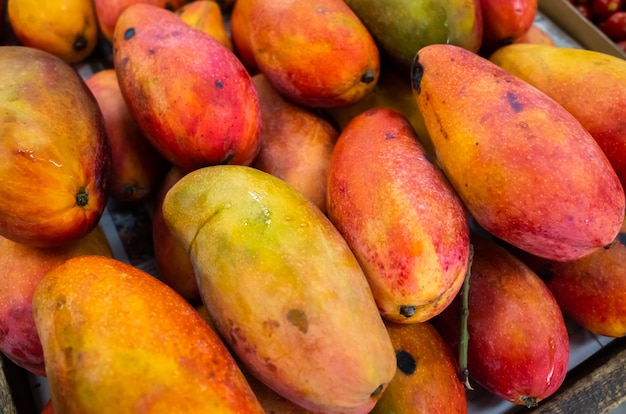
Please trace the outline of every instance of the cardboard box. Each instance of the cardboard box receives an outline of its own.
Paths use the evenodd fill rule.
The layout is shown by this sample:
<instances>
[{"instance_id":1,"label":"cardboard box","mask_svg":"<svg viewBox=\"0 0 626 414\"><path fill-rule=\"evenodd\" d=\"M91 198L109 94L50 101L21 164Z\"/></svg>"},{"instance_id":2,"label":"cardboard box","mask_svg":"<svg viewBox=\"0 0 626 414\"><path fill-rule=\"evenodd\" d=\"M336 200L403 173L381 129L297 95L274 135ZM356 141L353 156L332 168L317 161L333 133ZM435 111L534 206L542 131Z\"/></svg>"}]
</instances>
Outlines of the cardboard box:
<instances>
[{"instance_id":1,"label":"cardboard box","mask_svg":"<svg viewBox=\"0 0 626 414\"><path fill-rule=\"evenodd\" d=\"M566 32L580 44L585 48L609 54L621 58L626 59L626 53L621 49L589 20L582 16L568 0L538 0L539 10L547 17Z\"/></svg>"}]
</instances>

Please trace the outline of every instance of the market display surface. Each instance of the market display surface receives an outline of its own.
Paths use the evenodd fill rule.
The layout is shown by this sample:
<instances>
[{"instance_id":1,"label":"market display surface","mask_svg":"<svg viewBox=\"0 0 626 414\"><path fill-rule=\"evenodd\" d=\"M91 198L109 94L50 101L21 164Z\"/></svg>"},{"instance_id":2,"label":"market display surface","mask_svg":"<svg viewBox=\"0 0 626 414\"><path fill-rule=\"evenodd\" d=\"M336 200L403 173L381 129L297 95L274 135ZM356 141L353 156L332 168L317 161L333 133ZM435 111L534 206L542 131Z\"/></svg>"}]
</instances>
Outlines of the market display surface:
<instances>
[{"instance_id":1,"label":"market display surface","mask_svg":"<svg viewBox=\"0 0 626 414\"><path fill-rule=\"evenodd\" d=\"M5 2L0 56L0 278L0 353L28 375L35 412L77 413L146 412L303 413L513 413L536 408L560 390L571 370L626 332L626 243L624 187L626 148L626 61L619 56L620 36L610 36L616 54L587 49L544 14L536 1L452 0L441 2L393 0L381 5L368 0L272 1L259 0L153 2L88 0L38 2L11 0ZM583 17L603 30L597 17Z\"/></svg>"}]
</instances>

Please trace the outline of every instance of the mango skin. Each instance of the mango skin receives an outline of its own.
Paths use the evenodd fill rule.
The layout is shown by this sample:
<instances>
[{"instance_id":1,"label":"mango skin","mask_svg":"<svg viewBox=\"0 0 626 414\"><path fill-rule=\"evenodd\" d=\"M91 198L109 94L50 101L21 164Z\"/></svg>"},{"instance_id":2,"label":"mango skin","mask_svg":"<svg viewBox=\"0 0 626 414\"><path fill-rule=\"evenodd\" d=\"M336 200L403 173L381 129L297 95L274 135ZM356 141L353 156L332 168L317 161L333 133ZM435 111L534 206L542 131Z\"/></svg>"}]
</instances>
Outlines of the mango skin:
<instances>
[{"instance_id":1,"label":"mango skin","mask_svg":"<svg viewBox=\"0 0 626 414\"><path fill-rule=\"evenodd\" d=\"M580 259L567 262L555 262L515 251L521 260L525 263L539 275L551 291L564 314L592 333L609 337L622 337L626 335L626 221L622 226L616 241L608 247L597 251Z\"/></svg>"},{"instance_id":2,"label":"mango skin","mask_svg":"<svg viewBox=\"0 0 626 414\"><path fill-rule=\"evenodd\" d=\"M568 111L544 93L477 54L452 45L430 45L418 51L412 71L412 83L415 97L435 149L437 160L470 213L480 226L495 236L521 249L538 256L560 261L577 259L611 243L619 231L624 215L624 191L618 177L597 142Z\"/></svg>"},{"instance_id":3,"label":"mango skin","mask_svg":"<svg viewBox=\"0 0 626 414\"><path fill-rule=\"evenodd\" d=\"M593 137L602 149L620 179L622 185L626 184L626 111L622 108L626 107L626 61L613 56L589 50L538 45L522 45L516 44L502 47L491 55L489 59L494 63L541 90L560 104L572 114Z\"/></svg>"},{"instance_id":4,"label":"mango skin","mask_svg":"<svg viewBox=\"0 0 626 414\"><path fill-rule=\"evenodd\" d=\"M126 8L138 3L148 4L171 11L174 11L184 6L187 0L93 0L94 5L99 26L102 34L109 42L113 42L113 38L115 27L120 16Z\"/></svg>"},{"instance_id":5,"label":"mango skin","mask_svg":"<svg viewBox=\"0 0 626 414\"><path fill-rule=\"evenodd\" d=\"M524 34L533 24L538 8L538 0L480 0L481 12L483 16L483 35L485 43L499 46L506 43L510 43L514 39Z\"/></svg>"},{"instance_id":6,"label":"mango skin","mask_svg":"<svg viewBox=\"0 0 626 414\"><path fill-rule=\"evenodd\" d=\"M537 274L506 249L493 241L473 234L472 243L474 250L470 280L467 327L469 335L467 355L467 366L471 382L475 381L494 394L517 405L533 406L556 392L563 382L567 372L569 357L569 338L562 313L553 295ZM458 296L446 310L433 319L433 323L442 336L458 355L460 333L461 296Z\"/></svg>"},{"instance_id":7,"label":"mango skin","mask_svg":"<svg viewBox=\"0 0 626 414\"><path fill-rule=\"evenodd\" d=\"M351 8L371 33L379 46L381 53L388 57L405 72L410 69L413 58L419 49L427 45L435 43L447 43L459 46L474 52L478 51L482 43L483 31L483 20L479 0L387 0L383 3L372 0L346 0L346 4Z\"/></svg>"},{"instance_id":8,"label":"mango skin","mask_svg":"<svg viewBox=\"0 0 626 414\"><path fill-rule=\"evenodd\" d=\"M175 11L178 16L186 23L196 29L204 32L212 36L230 50L233 50L232 40L226 27L220 6L218 2L211 0L195 0L187 3Z\"/></svg>"},{"instance_id":9,"label":"mango skin","mask_svg":"<svg viewBox=\"0 0 626 414\"><path fill-rule=\"evenodd\" d=\"M469 253L469 229L464 207L440 169L431 160L419 142L408 120L397 111L383 108L367 110L353 119L340 134L331 158L327 190L328 216L352 249L367 277L378 307L385 319L400 323L423 322L437 315L452 301L462 285L467 268Z\"/></svg>"},{"instance_id":10,"label":"mango skin","mask_svg":"<svg viewBox=\"0 0 626 414\"><path fill-rule=\"evenodd\" d=\"M113 59L121 90L131 112L146 136L165 158L185 172L208 165L227 163L247 165L251 163L259 151L261 122L260 106L257 93L245 68L233 53L210 35L194 29L172 12L149 4L135 4L124 10L117 23L113 43Z\"/></svg>"},{"instance_id":11,"label":"mango skin","mask_svg":"<svg viewBox=\"0 0 626 414\"><path fill-rule=\"evenodd\" d=\"M67 260L47 273L35 291L33 298L33 314L43 348L52 403L57 413L204 413L209 412L262 414L263 411L238 367L225 346L192 306L159 280L132 265L110 258L94 256L82 256Z\"/></svg>"},{"instance_id":12,"label":"mango skin","mask_svg":"<svg viewBox=\"0 0 626 414\"><path fill-rule=\"evenodd\" d=\"M146 138L141 131L137 123L132 116L122 95L115 70L111 68L99 71L86 79L86 84L96 99L103 116L109 145L111 153L111 164L108 191L111 198L126 202L133 202L143 200L155 190L167 171L169 164Z\"/></svg>"},{"instance_id":13,"label":"mango skin","mask_svg":"<svg viewBox=\"0 0 626 414\"><path fill-rule=\"evenodd\" d=\"M81 238L97 226L108 199L108 181L111 158L103 117L97 102L84 82L72 67L56 56L38 49L21 46L5 46L0 49L0 76L6 80L0 90L0 129L2 137L0 141L0 235L17 242L40 247L59 246Z\"/></svg>"},{"instance_id":14,"label":"mango skin","mask_svg":"<svg viewBox=\"0 0 626 414\"><path fill-rule=\"evenodd\" d=\"M369 32L359 19L342 0L288 0L272 1L252 0L247 11L250 43L257 66L275 88L289 100L309 107L322 108L341 106L353 103L363 98L376 84L380 71L380 60L378 48ZM288 24L276 24L276 22L288 22Z\"/></svg>"},{"instance_id":15,"label":"mango skin","mask_svg":"<svg viewBox=\"0 0 626 414\"><path fill-rule=\"evenodd\" d=\"M326 212L326 187L331 154L339 132L323 117L308 108L292 103L280 95L263 74L259 73L252 77L260 99L262 116L262 131L260 151L251 166L273 175L287 182L313 202L321 211Z\"/></svg>"},{"instance_id":16,"label":"mango skin","mask_svg":"<svg viewBox=\"0 0 626 414\"><path fill-rule=\"evenodd\" d=\"M46 376L43 351L32 314L32 297L37 286L48 271L69 258L89 254L98 254L109 257L113 256L111 248L102 229L98 226L85 236L78 240L59 247L51 248L37 248L14 242L0 236L0 291L0 352L19 366L36 375Z\"/></svg>"},{"instance_id":17,"label":"mango skin","mask_svg":"<svg viewBox=\"0 0 626 414\"><path fill-rule=\"evenodd\" d=\"M397 368L396 374L383 395L374 408L371 414L408 413L454 413L463 414L468 412L467 399L464 386L458 376L459 371L456 358L448 344L430 322L410 324L398 324L391 322L385 322L396 352Z\"/></svg>"},{"instance_id":18,"label":"mango skin","mask_svg":"<svg viewBox=\"0 0 626 414\"><path fill-rule=\"evenodd\" d=\"M218 332L248 371L279 394L310 411L330 413L368 413L395 373L395 358L392 345L362 270L345 241L324 214L295 189L276 177L251 167L232 165L206 167L189 173L169 190L163 203L163 215L167 224L186 247L194 267L202 299Z\"/></svg>"}]
</instances>

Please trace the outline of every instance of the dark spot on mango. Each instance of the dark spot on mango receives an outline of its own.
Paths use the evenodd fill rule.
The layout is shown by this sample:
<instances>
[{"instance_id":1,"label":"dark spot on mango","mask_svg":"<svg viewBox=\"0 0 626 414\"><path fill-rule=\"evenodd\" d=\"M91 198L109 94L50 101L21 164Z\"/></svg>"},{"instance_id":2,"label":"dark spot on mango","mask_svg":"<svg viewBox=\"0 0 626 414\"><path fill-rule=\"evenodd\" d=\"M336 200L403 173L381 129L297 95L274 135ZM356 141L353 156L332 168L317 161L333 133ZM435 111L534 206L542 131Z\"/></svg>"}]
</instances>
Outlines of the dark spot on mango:
<instances>
[{"instance_id":1,"label":"dark spot on mango","mask_svg":"<svg viewBox=\"0 0 626 414\"><path fill-rule=\"evenodd\" d=\"M88 44L88 41L86 37L82 34L78 34L76 37L72 46L75 51L81 51L87 48Z\"/></svg>"},{"instance_id":2,"label":"dark spot on mango","mask_svg":"<svg viewBox=\"0 0 626 414\"><path fill-rule=\"evenodd\" d=\"M416 361L414 357L408 352L404 350L397 350L396 353L397 367L400 371L406 375L411 375L415 373L416 367Z\"/></svg>"},{"instance_id":3,"label":"dark spot on mango","mask_svg":"<svg viewBox=\"0 0 626 414\"><path fill-rule=\"evenodd\" d=\"M364 73L361 78L361 82L367 84L368 84L375 81L376 80L376 76L375 72L371 69L367 69Z\"/></svg>"},{"instance_id":4,"label":"dark spot on mango","mask_svg":"<svg viewBox=\"0 0 626 414\"><path fill-rule=\"evenodd\" d=\"M302 333L307 333L308 329L308 320L305 312L299 309L290 309L287 314L287 320L292 324L298 328Z\"/></svg>"},{"instance_id":5,"label":"dark spot on mango","mask_svg":"<svg viewBox=\"0 0 626 414\"><path fill-rule=\"evenodd\" d=\"M89 200L89 196L85 188L81 187L75 197L76 205L80 207L84 207L88 204Z\"/></svg>"},{"instance_id":6,"label":"dark spot on mango","mask_svg":"<svg viewBox=\"0 0 626 414\"><path fill-rule=\"evenodd\" d=\"M381 395L381 394L384 389L384 384L380 384L370 395L371 398L375 398Z\"/></svg>"},{"instance_id":7,"label":"dark spot on mango","mask_svg":"<svg viewBox=\"0 0 626 414\"><path fill-rule=\"evenodd\" d=\"M169 10L170 11L174 11L175 9L175 8L171 3L167 2L165 5L165 9Z\"/></svg>"},{"instance_id":8,"label":"dark spot on mango","mask_svg":"<svg viewBox=\"0 0 626 414\"><path fill-rule=\"evenodd\" d=\"M419 62L419 54L416 54L413 59L411 69L411 84L412 88L417 94L421 94L421 81L423 76L424 70L423 66Z\"/></svg>"},{"instance_id":9,"label":"dark spot on mango","mask_svg":"<svg viewBox=\"0 0 626 414\"><path fill-rule=\"evenodd\" d=\"M396 138L395 134L394 134L390 132L385 132L385 139L387 140L394 139Z\"/></svg>"},{"instance_id":10,"label":"dark spot on mango","mask_svg":"<svg viewBox=\"0 0 626 414\"><path fill-rule=\"evenodd\" d=\"M218 89L222 89L224 86L223 81L219 80L217 80L215 81L215 85Z\"/></svg>"},{"instance_id":11,"label":"dark spot on mango","mask_svg":"<svg viewBox=\"0 0 626 414\"><path fill-rule=\"evenodd\" d=\"M523 105L517 100L517 96L512 92L508 91L506 95L507 100L509 104L515 113L520 113L523 109Z\"/></svg>"},{"instance_id":12,"label":"dark spot on mango","mask_svg":"<svg viewBox=\"0 0 626 414\"><path fill-rule=\"evenodd\" d=\"M155 54L155 50L153 49L149 49L148 51L149 55L153 55Z\"/></svg>"},{"instance_id":13,"label":"dark spot on mango","mask_svg":"<svg viewBox=\"0 0 626 414\"><path fill-rule=\"evenodd\" d=\"M132 28L128 28L124 33L124 40L130 40L133 36L134 38L135 33L135 29L131 27Z\"/></svg>"},{"instance_id":14,"label":"dark spot on mango","mask_svg":"<svg viewBox=\"0 0 626 414\"><path fill-rule=\"evenodd\" d=\"M416 306L403 305L399 307L399 314L407 318L408 318L412 317L415 313L416 309Z\"/></svg>"}]
</instances>

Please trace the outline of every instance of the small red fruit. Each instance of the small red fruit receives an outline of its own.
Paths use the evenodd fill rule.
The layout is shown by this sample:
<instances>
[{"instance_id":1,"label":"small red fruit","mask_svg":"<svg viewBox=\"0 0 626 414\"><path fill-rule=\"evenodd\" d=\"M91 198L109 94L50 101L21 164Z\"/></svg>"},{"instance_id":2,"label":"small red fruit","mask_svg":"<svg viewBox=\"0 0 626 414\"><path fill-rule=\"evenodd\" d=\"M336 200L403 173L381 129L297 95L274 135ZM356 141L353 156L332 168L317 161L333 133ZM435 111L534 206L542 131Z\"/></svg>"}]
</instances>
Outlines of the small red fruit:
<instances>
[{"instance_id":1,"label":"small red fruit","mask_svg":"<svg viewBox=\"0 0 626 414\"><path fill-rule=\"evenodd\" d=\"M626 11L620 11L613 13L610 17L606 19L600 27L603 32L612 40L615 42L626 40Z\"/></svg>"},{"instance_id":2,"label":"small red fruit","mask_svg":"<svg viewBox=\"0 0 626 414\"><path fill-rule=\"evenodd\" d=\"M590 8L592 19L595 21L601 21L606 19L613 13L619 10L622 6L622 0L593 0Z\"/></svg>"}]
</instances>

